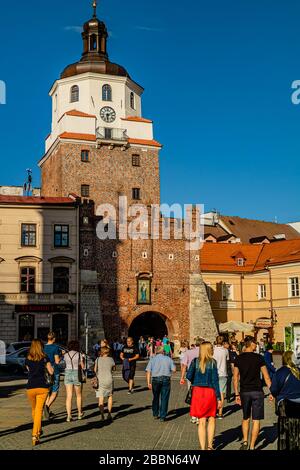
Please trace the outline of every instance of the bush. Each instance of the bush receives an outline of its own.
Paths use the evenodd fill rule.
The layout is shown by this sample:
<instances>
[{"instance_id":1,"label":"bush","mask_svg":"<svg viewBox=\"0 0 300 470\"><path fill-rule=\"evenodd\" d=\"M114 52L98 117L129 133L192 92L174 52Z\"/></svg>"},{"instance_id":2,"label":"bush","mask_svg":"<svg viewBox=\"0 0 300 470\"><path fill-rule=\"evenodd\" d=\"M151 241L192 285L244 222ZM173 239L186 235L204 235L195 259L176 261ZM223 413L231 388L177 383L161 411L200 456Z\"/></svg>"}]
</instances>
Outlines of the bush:
<instances>
[{"instance_id":1,"label":"bush","mask_svg":"<svg viewBox=\"0 0 300 470\"><path fill-rule=\"evenodd\" d=\"M273 350L276 352L284 352L284 343L282 342L277 342L277 343L273 345Z\"/></svg>"}]
</instances>

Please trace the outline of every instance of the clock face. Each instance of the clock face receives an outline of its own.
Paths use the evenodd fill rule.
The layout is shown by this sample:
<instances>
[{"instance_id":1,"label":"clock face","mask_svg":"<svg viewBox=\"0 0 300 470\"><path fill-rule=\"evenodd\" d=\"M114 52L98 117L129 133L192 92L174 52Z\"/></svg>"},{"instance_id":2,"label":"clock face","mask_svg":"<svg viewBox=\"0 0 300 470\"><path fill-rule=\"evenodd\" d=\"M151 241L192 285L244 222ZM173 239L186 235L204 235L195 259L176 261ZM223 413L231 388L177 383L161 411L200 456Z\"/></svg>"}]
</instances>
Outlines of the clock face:
<instances>
[{"instance_id":1,"label":"clock face","mask_svg":"<svg viewBox=\"0 0 300 470\"><path fill-rule=\"evenodd\" d=\"M116 117L116 113L113 108L109 107L103 107L100 112L100 116L104 122L111 123L115 121Z\"/></svg>"}]
</instances>

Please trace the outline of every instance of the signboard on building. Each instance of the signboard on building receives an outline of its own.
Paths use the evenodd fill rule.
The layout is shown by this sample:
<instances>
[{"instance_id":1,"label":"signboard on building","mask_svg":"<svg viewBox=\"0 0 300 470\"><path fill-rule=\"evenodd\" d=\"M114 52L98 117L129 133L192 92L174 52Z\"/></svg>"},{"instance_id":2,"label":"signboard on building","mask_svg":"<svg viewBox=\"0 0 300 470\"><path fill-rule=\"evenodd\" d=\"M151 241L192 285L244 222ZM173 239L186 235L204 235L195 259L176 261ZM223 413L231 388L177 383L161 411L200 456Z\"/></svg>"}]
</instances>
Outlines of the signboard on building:
<instances>
[{"instance_id":1,"label":"signboard on building","mask_svg":"<svg viewBox=\"0 0 300 470\"><path fill-rule=\"evenodd\" d=\"M54 313L52 312L59 313L69 313L74 311L74 305L72 304L63 304L59 305L51 304L41 305L21 304L17 304L19 305L15 305L15 312L18 313Z\"/></svg>"},{"instance_id":2,"label":"signboard on building","mask_svg":"<svg viewBox=\"0 0 300 470\"><path fill-rule=\"evenodd\" d=\"M269 329L273 327L273 323L271 318L260 318L256 320L255 325L256 328L265 329Z\"/></svg>"}]
</instances>

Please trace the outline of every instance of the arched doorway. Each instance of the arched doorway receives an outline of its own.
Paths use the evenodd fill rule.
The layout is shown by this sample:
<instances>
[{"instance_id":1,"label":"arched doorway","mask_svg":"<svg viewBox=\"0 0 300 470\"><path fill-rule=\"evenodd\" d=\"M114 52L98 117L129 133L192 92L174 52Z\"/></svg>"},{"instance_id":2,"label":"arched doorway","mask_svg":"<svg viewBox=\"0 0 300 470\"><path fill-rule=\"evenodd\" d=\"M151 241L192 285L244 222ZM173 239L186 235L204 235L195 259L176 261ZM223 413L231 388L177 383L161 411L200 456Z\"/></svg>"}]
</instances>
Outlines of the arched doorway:
<instances>
[{"instance_id":1,"label":"arched doorway","mask_svg":"<svg viewBox=\"0 0 300 470\"><path fill-rule=\"evenodd\" d=\"M145 338L152 337L156 338L161 338L168 334L168 329L166 325L166 318L159 314L154 312L145 312L134 319L129 329L129 336L133 337L136 342L142 335Z\"/></svg>"}]
</instances>

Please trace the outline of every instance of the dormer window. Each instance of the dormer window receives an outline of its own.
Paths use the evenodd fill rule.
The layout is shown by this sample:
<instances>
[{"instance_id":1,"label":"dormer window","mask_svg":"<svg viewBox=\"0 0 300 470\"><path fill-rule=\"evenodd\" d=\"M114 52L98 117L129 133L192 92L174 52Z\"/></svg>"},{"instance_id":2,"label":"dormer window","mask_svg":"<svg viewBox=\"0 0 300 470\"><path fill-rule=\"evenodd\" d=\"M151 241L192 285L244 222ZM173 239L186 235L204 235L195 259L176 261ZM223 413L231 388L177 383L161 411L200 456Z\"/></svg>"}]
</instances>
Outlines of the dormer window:
<instances>
[{"instance_id":1,"label":"dormer window","mask_svg":"<svg viewBox=\"0 0 300 470\"><path fill-rule=\"evenodd\" d=\"M130 95L130 105L132 109L135 109L135 96L133 92L131 92Z\"/></svg>"},{"instance_id":2,"label":"dormer window","mask_svg":"<svg viewBox=\"0 0 300 470\"><path fill-rule=\"evenodd\" d=\"M70 96L70 101L71 103L78 102L79 100L79 87L77 85L73 85L75 86L72 86Z\"/></svg>"},{"instance_id":3,"label":"dormer window","mask_svg":"<svg viewBox=\"0 0 300 470\"><path fill-rule=\"evenodd\" d=\"M245 266L245 262L244 258L237 258L237 264L239 267L243 267Z\"/></svg>"},{"instance_id":4,"label":"dormer window","mask_svg":"<svg viewBox=\"0 0 300 470\"><path fill-rule=\"evenodd\" d=\"M112 101L112 89L110 85L106 84L102 87L102 100L105 101Z\"/></svg>"}]
</instances>

